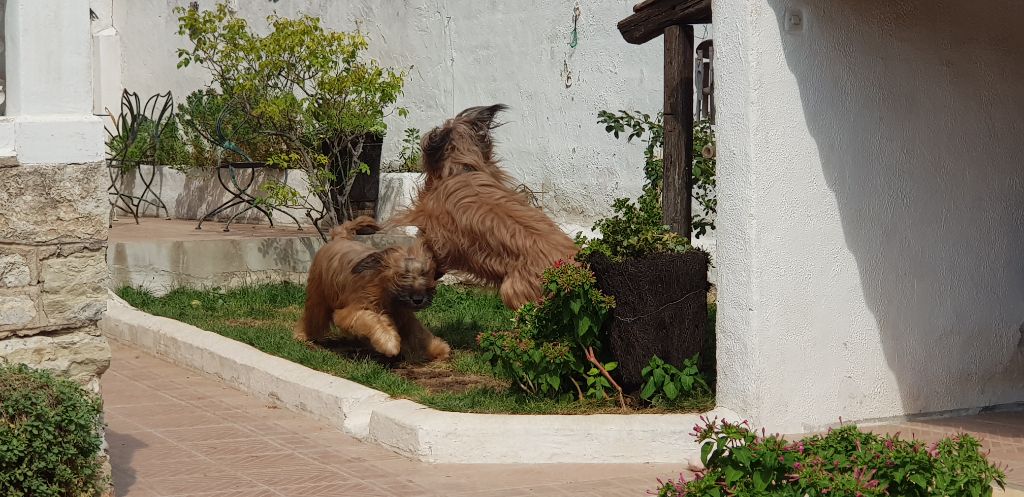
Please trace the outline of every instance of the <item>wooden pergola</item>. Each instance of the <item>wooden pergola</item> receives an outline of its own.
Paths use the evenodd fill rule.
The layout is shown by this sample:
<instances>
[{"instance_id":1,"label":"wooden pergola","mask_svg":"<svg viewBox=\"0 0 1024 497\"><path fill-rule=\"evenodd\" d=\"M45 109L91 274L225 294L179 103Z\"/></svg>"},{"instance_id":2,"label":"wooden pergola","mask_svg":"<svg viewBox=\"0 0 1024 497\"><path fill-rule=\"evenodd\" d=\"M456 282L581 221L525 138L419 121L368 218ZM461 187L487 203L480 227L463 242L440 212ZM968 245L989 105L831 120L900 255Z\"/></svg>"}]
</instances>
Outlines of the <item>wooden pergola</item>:
<instances>
[{"instance_id":1,"label":"wooden pergola","mask_svg":"<svg viewBox=\"0 0 1024 497\"><path fill-rule=\"evenodd\" d=\"M663 159L664 164L663 205L665 223L674 231L687 238L691 236L692 204L691 194L693 151L694 39L693 24L706 24L712 21L711 0L644 0L634 6L632 15L620 21L617 26L626 42L640 45L652 40L660 35L664 35L664 136Z\"/></svg>"}]
</instances>

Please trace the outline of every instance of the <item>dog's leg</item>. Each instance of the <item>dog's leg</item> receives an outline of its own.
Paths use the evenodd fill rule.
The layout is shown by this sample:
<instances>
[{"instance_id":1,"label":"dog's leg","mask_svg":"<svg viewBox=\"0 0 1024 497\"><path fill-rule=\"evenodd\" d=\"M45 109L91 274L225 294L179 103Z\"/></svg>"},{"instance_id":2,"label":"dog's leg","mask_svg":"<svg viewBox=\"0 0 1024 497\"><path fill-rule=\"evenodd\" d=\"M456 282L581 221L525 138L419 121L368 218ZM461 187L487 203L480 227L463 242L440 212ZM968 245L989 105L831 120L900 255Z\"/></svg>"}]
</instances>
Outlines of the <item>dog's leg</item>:
<instances>
[{"instance_id":1,"label":"dog's leg","mask_svg":"<svg viewBox=\"0 0 1024 497\"><path fill-rule=\"evenodd\" d=\"M450 355L451 350L449 345L442 339L434 335L421 324L412 311L402 311L394 316L396 324L402 337L402 354L407 361L414 362L442 360L447 359Z\"/></svg>"},{"instance_id":2,"label":"dog's leg","mask_svg":"<svg viewBox=\"0 0 1024 497\"><path fill-rule=\"evenodd\" d=\"M533 274L520 270L516 270L507 274L500 287L499 292L501 298L504 304L510 309L515 310L527 303L539 300L542 295L541 288L541 283L538 275Z\"/></svg>"},{"instance_id":3,"label":"dog's leg","mask_svg":"<svg viewBox=\"0 0 1024 497\"><path fill-rule=\"evenodd\" d=\"M324 338L329 330L332 309L323 301L322 297L318 291L312 291L307 294L307 299L302 317L294 330L294 337L298 340L311 342Z\"/></svg>"},{"instance_id":4,"label":"dog's leg","mask_svg":"<svg viewBox=\"0 0 1024 497\"><path fill-rule=\"evenodd\" d=\"M396 356L401 350L401 338L394 324L388 317L366 309L354 307L347 307L335 310L333 314L333 322L341 330L351 335L366 338L375 350L389 357Z\"/></svg>"}]
</instances>

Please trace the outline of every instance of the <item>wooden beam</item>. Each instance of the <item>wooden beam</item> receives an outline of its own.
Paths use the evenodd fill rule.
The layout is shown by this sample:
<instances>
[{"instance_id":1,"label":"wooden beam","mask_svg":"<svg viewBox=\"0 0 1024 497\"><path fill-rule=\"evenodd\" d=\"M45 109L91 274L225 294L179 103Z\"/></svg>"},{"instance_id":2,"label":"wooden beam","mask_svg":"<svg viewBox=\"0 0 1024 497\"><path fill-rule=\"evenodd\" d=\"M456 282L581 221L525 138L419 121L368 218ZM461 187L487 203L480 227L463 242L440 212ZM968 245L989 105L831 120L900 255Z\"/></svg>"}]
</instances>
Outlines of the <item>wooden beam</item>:
<instances>
[{"instance_id":1,"label":"wooden beam","mask_svg":"<svg viewBox=\"0 0 1024 497\"><path fill-rule=\"evenodd\" d=\"M620 21L617 26L621 34L626 41L633 44L642 44L655 38L663 33L668 26L683 24L699 24L710 23L712 19L711 0L661 0L659 1L645 2L636 6L639 10L632 15Z\"/></svg>"},{"instance_id":2,"label":"wooden beam","mask_svg":"<svg viewBox=\"0 0 1024 497\"><path fill-rule=\"evenodd\" d=\"M663 157L664 175L662 196L664 222L675 232L690 239L692 222L692 199L691 195L693 150L693 102L694 86L693 82L694 34L693 27L675 25L664 29L664 136Z\"/></svg>"}]
</instances>

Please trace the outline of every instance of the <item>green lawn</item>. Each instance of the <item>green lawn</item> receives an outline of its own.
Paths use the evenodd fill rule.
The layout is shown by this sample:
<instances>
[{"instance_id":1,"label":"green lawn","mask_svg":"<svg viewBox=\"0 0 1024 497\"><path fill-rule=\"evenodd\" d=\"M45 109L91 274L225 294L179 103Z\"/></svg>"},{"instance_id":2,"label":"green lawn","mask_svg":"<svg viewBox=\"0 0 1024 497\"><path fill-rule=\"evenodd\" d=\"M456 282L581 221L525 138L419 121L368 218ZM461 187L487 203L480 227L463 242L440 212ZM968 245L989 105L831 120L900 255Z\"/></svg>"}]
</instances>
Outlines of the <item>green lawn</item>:
<instances>
[{"instance_id":1,"label":"green lawn","mask_svg":"<svg viewBox=\"0 0 1024 497\"><path fill-rule=\"evenodd\" d=\"M175 290L163 297L155 297L148 292L124 287L117 293L130 304L148 313L175 319L247 344L267 353L281 357L317 370L360 383L398 398L406 398L444 411L526 414L573 414L607 412L621 412L614 402L564 402L530 397L510 388L507 381L495 374L475 350L475 337L480 331L506 329L510 325L512 315L492 292L472 288L441 286L431 307L419 313L420 320L437 335L449 342L453 349L451 361L425 366L430 369L446 371L480 385L461 392L432 391L394 372L388 367L370 358L348 357L323 348L312 348L292 338L292 329L300 316L305 296L303 287L292 284L272 284L222 291ZM689 412L708 410L714 406L713 396L688 401L668 410Z\"/></svg>"}]
</instances>

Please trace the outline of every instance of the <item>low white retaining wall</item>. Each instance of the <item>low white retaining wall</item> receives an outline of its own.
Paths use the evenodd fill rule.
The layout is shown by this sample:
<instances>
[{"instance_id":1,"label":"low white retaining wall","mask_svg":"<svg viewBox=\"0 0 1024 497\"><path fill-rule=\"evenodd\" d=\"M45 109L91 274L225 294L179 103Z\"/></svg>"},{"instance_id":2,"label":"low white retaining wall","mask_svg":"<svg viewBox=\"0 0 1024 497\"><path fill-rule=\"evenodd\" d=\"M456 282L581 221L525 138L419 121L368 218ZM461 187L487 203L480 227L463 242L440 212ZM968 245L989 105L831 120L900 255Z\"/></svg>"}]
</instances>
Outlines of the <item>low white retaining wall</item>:
<instances>
[{"instance_id":1,"label":"low white retaining wall","mask_svg":"<svg viewBox=\"0 0 1024 497\"><path fill-rule=\"evenodd\" d=\"M259 397L271 399L289 408L328 422L355 437L385 446L402 455L425 462L444 463L680 463L681 469L697 459L699 448L690 433L699 420L699 414L629 415L496 415L442 412L405 400L398 400L370 388L298 365L222 336L170 319L149 315L112 296L99 328L109 337L129 344L183 366L216 376L229 385ZM733 412L717 408L706 415L738 419Z\"/></svg>"},{"instance_id":2,"label":"low white retaining wall","mask_svg":"<svg viewBox=\"0 0 1024 497\"><path fill-rule=\"evenodd\" d=\"M126 176L118 186L124 194L141 195L144 187L140 174L147 178L153 173L152 189L166 205L171 218L178 219L198 219L231 197L220 184L214 171L208 170L198 170L184 173L168 166L153 166L141 166L141 171ZM399 209L409 205L417 188L422 182L422 175L418 173L381 173L381 179L378 218L385 221ZM248 192L261 197L259 185L268 179L281 180L285 177L281 171L260 170L253 186ZM307 192L308 184L305 173L299 171L290 171L286 182L301 193ZM259 224L267 223L266 217L254 209L237 218L236 222ZM143 217L164 217L163 209L159 214L153 206L145 204L142 210ZM280 212L273 212L274 222L286 225L294 221ZM215 221L225 221L241 209L234 207L215 217ZM309 224L302 210L286 209L303 224ZM244 186L248 181L249 171L238 171L238 181ZM221 171L226 184L232 187L227 171ZM128 214L118 213L119 218Z\"/></svg>"}]
</instances>

